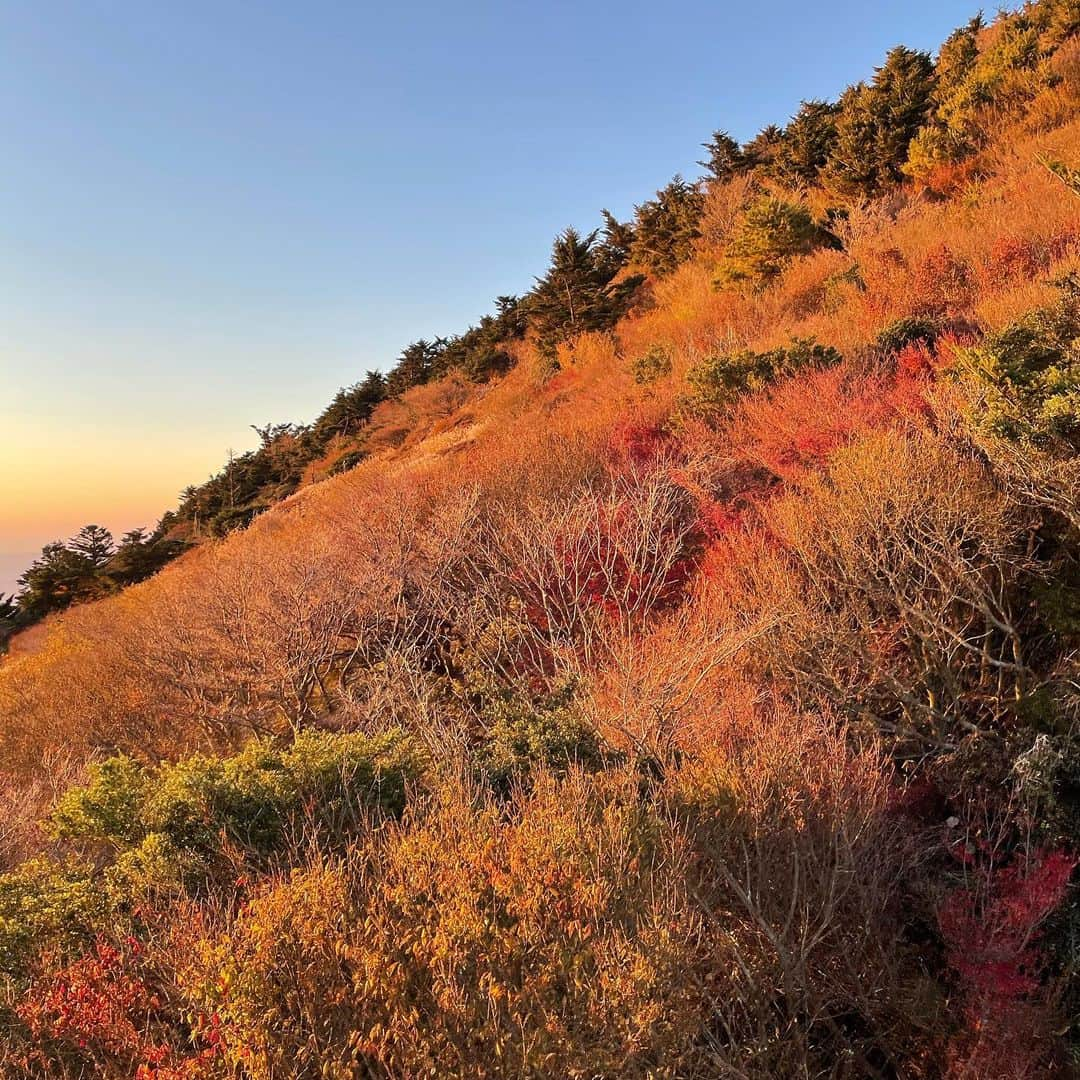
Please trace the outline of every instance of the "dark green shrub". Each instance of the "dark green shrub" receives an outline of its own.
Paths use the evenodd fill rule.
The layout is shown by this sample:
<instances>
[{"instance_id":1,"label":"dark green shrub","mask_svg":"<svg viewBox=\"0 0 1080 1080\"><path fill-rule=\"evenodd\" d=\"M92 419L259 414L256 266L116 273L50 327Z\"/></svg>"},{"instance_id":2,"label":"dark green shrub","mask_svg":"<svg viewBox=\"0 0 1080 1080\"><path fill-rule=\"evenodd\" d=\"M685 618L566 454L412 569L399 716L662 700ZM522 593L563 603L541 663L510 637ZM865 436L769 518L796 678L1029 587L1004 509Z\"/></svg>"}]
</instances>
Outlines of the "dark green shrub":
<instances>
[{"instance_id":1,"label":"dark green shrub","mask_svg":"<svg viewBox=\"0 0 1080 1080\"><path fill-rule=\"evenodd\" d=\"M909 317L894 321L880 331L875 341L875 348L879 354L886 358L893 357L909 345L919 343L932 347L936 342L940 332L937 324L932 320L916 317Z\"/></svg>"},{"instance_id":2,"label":"dark green shrub","mask_svg":"<svg viewBox=\"0 0 1080 1080\"><path fill-rule=\"evenodd\" d=\"M245 528L261 513L268 507L264 505L235 507L223 509L214 515L209 522L209 530L215 537L222 537L234 531Z\"/></svg>"},{"instance_id":3,"label":"dark green shrub","mask_svg":"<svg viewBox=\"0 0 1080 1080\"><path fill-rule=\"evenodd\" d=\"M367 455L365 451L361 450L354 450L346 453L339 458L331 467L329 471L329 475L337 475L349 471L365 459Z\"/></svg>"},{"instance_id":4,"label":"dark green shrub","mask_svg":"<svg viewBox=\"0 0 1080 1080\"><path fill-rule=\"evenodd\" d=\"M648 385L670 374L672 370L672 363L668 352L661 346L654 346L645 353L635 358L631 365L631 369L635 382L640 385Z\"/></svg>"},{"instance_id":5,"label":"dark green shrub","mask_svg":"<svg viewBox=\"0 0 1080 1080\"><path fill-rule=\"evenodd\" d=\"M482 771L496 788L506 790L513 781L524 779L536 768L543 767L562 774L572 763L596 768L602 761L600 742L595 730L584 720L574 702L574 688L570 686L536 701L506 691L495 694L484 705L483 716L488 726L485 740L479 755Z\"/></svg>"},{"instance_id":6,"label":"dark green shrub","mask_svg":"<svg viewBox=\"0 0 1080 1080\"><path fill-rule=\"evenodd\" d=\"M1031 313L1000 332L988 336L979 346L963 350L958 356L955 372L977 389L979 401L976 423L990 434L1039 446L1062 445L1074 451L1080 449L1080 316L1075 299L1067 294L1060 303Z\"/></svg>"},{"instance_id":7,"label":"dark green shrub","mask_svg":"<svg viewBox=\"0 0 1080 1080\"><path fill-rule=\"evenodd\" d=\"M816 343L811 339L795 339L787 346L764 352L754 352L747 350L732 354L718 354L707 358L690 370L688 380L693 390L693 404L696 409L708 413L726 410L742 394L760 389L778 378L810 366L825 367L838 363L843 358L836 349Z\"/></svg>"}]
</instances>

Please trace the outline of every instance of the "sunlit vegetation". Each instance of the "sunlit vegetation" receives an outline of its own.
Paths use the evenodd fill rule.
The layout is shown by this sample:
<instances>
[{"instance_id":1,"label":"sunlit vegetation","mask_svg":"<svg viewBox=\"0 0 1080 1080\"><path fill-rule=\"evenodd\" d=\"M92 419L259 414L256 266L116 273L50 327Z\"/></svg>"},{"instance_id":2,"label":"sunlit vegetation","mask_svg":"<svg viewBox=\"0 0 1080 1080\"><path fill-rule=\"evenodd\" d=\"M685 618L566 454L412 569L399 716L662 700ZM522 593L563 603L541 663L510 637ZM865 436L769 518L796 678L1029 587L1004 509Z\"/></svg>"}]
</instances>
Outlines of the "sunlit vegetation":
<instances>
[{"instance_id":1,"label":"sunlit vegetation","mask_svg":"<svg viewBox=\"0 0 1080 1080\"><path fill-rule=\"evenodd\" d=\"M1071 1076L1080 1066L1080 913L1073 880L1080 849L1080 210L1080 14L1074 3L1047 0L954 33L936 58L901 48L836 103L812 102L741 147L721 130L705 145L704 180L673 180L625 221L561 234L535 289L456 339L410 345L393 371L342 390L313 425L262 428L262 447L190 493L155 533L114 540L94 527L42 554L18 603L0 603L0 627L54 615L0 665L0 1066L9 1077L272 1080L279 1077L839 1077L1001 1078Z\"/></svg>"}]
</instances>

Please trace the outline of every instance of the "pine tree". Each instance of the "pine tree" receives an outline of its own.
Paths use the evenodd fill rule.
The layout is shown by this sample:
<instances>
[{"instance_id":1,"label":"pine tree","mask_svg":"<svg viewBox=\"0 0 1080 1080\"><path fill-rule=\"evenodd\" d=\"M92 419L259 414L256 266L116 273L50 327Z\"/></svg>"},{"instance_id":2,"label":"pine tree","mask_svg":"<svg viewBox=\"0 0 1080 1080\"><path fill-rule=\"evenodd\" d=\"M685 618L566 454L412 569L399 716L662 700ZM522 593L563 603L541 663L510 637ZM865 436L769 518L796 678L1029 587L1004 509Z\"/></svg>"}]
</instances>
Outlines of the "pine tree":
<instances>
[{"instance_id":1,"label":"pine tree","mask_svg":"<svg viewBox=\"0 0 1080 1080\"><path fill-rule=\"evenodd\" d=\"M873 195L889 184L900 181L912 141L926 122L932 105L935 83L933 65L928 54L900 46L891 50L870 84L860 83L844 92L840 100L835 139L823 176L827 184L841 195Z\"/></svg>"},{"instance_id":2,"label":"pine tree","mask_svg":"<svg viewBox=\"0 0 1080 1080\"><path fill-rule=\"evenodd\" d=\"M804 101L799 110L784 131L783 139L778 148L773 167L775 174L789 184L812 184L816 181L821 170L825 165L837 137L836 120L839 108L836 104L818 100Z\"/></svg>"},{"instance_id":3,"label":"pine tree","mask_svg":"<svg viewBox=\"0 0 1080 1080\"><path fill-rule=\"evenodd\" d=\"M15 596L8 596L0 593L0 653L6 651L9 640L19 627L20 623L20 609Z\"/></svg>"},{"instance_id":4,"label":"pine tree","mask_svg":"<svg viewBox=\"0 0 1080 1080\"><path fill-rule=\"evenodd\" d=\"M746 169L768 169L773 163L783 143L783 132L777 125L769 125L764 128L751 140L742 147L741 154Z\"/></svg>"},{"instance_id":5,"label":"pine tree","mask_svg":"<svg viewBox=\"0 0 1080 1080\"><path fill-rule=\"evenodd\" d=\"M540 348L544 355L553 358L558 343L582 331L609 329L627 309L630 295L641 279L630 279L612 287L612 267L598 250L596 230L584 237L571 227L559 235L554 242L549 269L537 284L530 296L530 309L537 328Z\"/></svg>"},{"instance_id":6,"label":"pine tree","mask_svg":"<svg viewBox=\"0 0 1080 1080\"><path fill-rule=\"evenodd\" d=\"M605 208L602 212L603 224L598 252L599 258L606 262L608 271L613 275L623 268L629 261L635 238L634 224L621 222Z\"/></svg>"},{"instance_id":7,"label":"pine tree","mask_svg":"<svg viewBox=\"0 0 1080 1080\"><path fill-rule=\"evenodd\" d=\"M745 283L760 286L777 277L792 258L807 253L831 240L830 236L816 224L805 206L785 201L773 196L763 195L750 204L727 248L717 284Z\"/></svg>"},{"instance_id":8,"label":"pine tree","mask_svg":"<svg viewBox=\"0 0 1080 1080\"><path fill-rule=\"evenodd\" d=\"M114 553L115 547L112 532L100 526L91 524L83 527L77 535L70 540L67 546L71 551L84 558L95 569L99 569L107 563Z\"/></svg>"},{"instance_id":9,"label":"pine tree","mask_svg":"<svg viewBox=\"0 0 1080 1080\"><path fill-rule=\"evenodd\" d=\"M20 609L30 623L53 612L62 610L78 600L86 599L93 595L98 569L90 559L60 541L44 546L41 556L17 579L21 590L19 603Z\"/></svg>"},{"instance_id":10,"label":"pine tree","mask_svg":"<svg viewBox=\"0 0 1080 1080\"><path fill-rule=\"evenodd\" d=\"M655 198L636 207L633 241L630 246L630 261L635 265L646 269L659 276L669 273L693 254L694 241L699 237L699 224L703 207L703 195L699 186L685 181L678 174L667 186L657 192Z\"/></svg>"},{"instance_id":11,"label":"pine tree","mask_svg":"<svg viewBox=\"0 0 1080 1080\"><path fill-rule=\"evenodd\" d=\"M726 181L746 169L747 163L743 153L738 144L726 131L720 130L714 132L709 142L701 145L708 153L706 160L696 163L706 169L710 179L719 182Z\"/></svg>"},{"instance_id":12,"label":"pine tree","mask_svg":"<svg viewBox=\"0 0 1080 1080\"><path fill-rule=\"evenodd\" d=\"M979 56L978 37L985 25L981 14L971 19L966 25L955 30L941 46L935 70L937 82L935 97L939 102L947 98L965 81L972 71Z\"/></svg>"},{"instance_id":13,"label":"pine tree","mask_svg":"<svg viewBox=\"0 0 1080 1080\"><path fill-rule=\"evenodd\" d=\"M873 83L877 125L877 141L876 154L880 180L884 183L897 182L902 178L902 166L906 163L909 144L927 120L932 104L935 85L934 67L929 54L899 46L889 51L884 65L877 70Z\"/></svg>"},{"instance_id":14,"label":"pine tree","mask_svg":"<svg viewBox=\"0 0 1080 1080\"><path fill-rule=\"evenodd\" d=\"M383 375L376 371L368 371L363 380L339 390L330 404L317 419L312 427L312 436L321 447L334 435L346 436L353 433L366 423L376 405L386 397L386 381Z\"/></svg>"},{"instance_id":15,"label":"pine tree","mask_svg":"<svg viewBox=\"0 0 1080 1080\"><path fill-rule=\"evenodd\" d=\"M395 397L412 387L426 383L432 377L435 364L447 343L443 338L431 342L422 339L411 344L404 350L386 379L387 396Z\"/></svg>"},{"instance_id":16,"label":"pine tree","mask_svg":"<svg viewBox=\"0 0 1080 1080\"><path fill-rule=\"evenodd\" d=\"M182 542L167 539L157 531L150 535L145 528L136 528L124 534L106 569L106 575L110 583L117 587L127 586L145 580L178 555L185 546Z\"/></svg>"}]
</instances>

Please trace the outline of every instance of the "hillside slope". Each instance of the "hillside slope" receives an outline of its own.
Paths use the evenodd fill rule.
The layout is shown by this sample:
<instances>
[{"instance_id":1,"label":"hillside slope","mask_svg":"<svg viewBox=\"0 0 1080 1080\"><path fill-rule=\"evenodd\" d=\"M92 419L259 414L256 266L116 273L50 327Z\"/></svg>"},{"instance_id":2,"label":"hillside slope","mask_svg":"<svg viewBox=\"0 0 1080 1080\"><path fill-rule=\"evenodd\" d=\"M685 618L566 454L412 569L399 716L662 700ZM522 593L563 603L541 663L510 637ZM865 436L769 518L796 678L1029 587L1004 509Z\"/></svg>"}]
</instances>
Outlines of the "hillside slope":
<instances>
[{"instance_id":1,"label":"hillside slope","mask_svg":"<svg viewBox=\"0 0 1080 1080\"><path fill-rule=\"evenodd\" d=\"M873 139L848 149L887 90L883 75L751 147L713 143L713 174L671 216L639 214L622 258L593 281L591 320L556 318L542 286L487 382L430 370L366 415L355 466L307 480L240 530L202 544L142 583L60 614L41 629L39 646L0 665L0 753L6 809L0 882L0 1019L7 1075L182 1077L1028 1077L1071 1074L1080 1064L1080 912L1071 883L1080 840L1080 8L1048 1L957 32L935 62L895 50L884 69L917 117L891 107ZM640 240L661 216L663 246Z\"/></svg>"}]
</instances>

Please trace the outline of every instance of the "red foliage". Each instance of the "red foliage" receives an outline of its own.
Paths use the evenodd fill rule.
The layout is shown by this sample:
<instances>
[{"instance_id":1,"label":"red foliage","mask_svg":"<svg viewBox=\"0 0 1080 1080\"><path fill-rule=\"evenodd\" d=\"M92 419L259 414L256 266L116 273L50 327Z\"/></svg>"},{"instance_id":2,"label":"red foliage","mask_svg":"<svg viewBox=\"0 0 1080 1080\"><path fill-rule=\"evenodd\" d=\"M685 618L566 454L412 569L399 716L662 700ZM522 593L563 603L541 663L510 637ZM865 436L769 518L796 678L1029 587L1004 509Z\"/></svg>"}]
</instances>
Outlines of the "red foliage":
<instances>
[{"instance_id":1,"label":"red foliage","mask_svg":"<svg viewBox=\"0 0 1080 1080\"><path fill-rule=\"evenodd\" d=\"M983 868L979 888L959 888L946 899L939 912L939 926L948 951L947 961L964 989L967 1029L952 1049L952 1061L959 1070L983 1077L1022 1077L1034 1074L1045 1051L1049 1020L1039 999L1043 959L1038 943L1040 925L1063 901L1077 858L1061 850L1038 853L1026 860L1002 867Z\"/></svg>"},{"instance_id":2,"label":"red foliage","mask_svg":"<svg viewBox=\"0 0 1080 1080\"><path fill-rule=\"evenodd\" d=\"M549 397L555 397L565 391L578 382L578 372L570 368L562 368L546 382L544 389Z\"/></svg>"},{"instance_id":3,"label":"red foliage","mask_svg":"<svg viewBox=\"0 0 1080 1080\"><path fill-rule=\"evenodd\" d=\"M670 437L659 426L625 419L614 430L610 438L609 447L617 461L628 461L637 465L649 463L656 460L671 443Z\"/></svg>"},{"instance_id":4,"label":"red foliage","mask_svg":"<svg viewBox=\"0 0 1080 1080\"><path fill-rule=\"evenodd\" d=\"M17 1008L18 1017L27 1025L36 1046L26 1062L48 1067L51 1061L73 1058L99 1070L123 1068L140 1080L193 1080L202 1076L214 1050L213 1045L192 1056L177 1056L171 1046L161 1039L162 1031L149 1031L161 1010L161 1000L139 973L130 969L138 965L142 947L131 937L125 941L126 955L114 946L100 940L93 951L59 970L44 983L32 986Z\"/></svg>"},{"instance_id":5,"label":"red foliage","mask_svg":"<svg viewBox=\"0 0 1080 1080\"><path fill-rule=\"evenodd\" d=\"M1049 261L1056 261L1076 252L1080 247L1080 221L1074 221L1062 225L1056 228L1046 240Z\"/></svg>"},{"instance_id":6,"label":"red foliage","mask_svg":"<svg viewBox=\"0 0 1080 1080\"><path fill-rule=\"evenodd\" d=\"M981 273L986 284L995 288L1001 288L1018 279L1033 279L1046 272L1049 266L1050 257L1045 245L1026 237L1004 235L997 238L984 262Z\"/></svg>"},{"instance_id":7,"label":"red foliage","mask_svg":"<svg viewBox=\"0 0 1080 1080\"><path fill-rule=\"evenodd\" d=\"M742 525L747 511L747 507L729 503L714 502L701 508L701 514L699 528L704 538L711 542L725 536Z\"/></svg>"},{"instance_id":8,"label":"red foliage","mask_svg":"<svg viewBox=\"0 0 1080 1080\"><path fill-rule=\"evenodd\" d=\"M922 823L938 822L942 819L947 805L946 801L932 781L923 777L909 783L893 785L890 789L887 809L890 814Z\"/></svg>"},{"instance_id":9,"label":"red foliage","mask_svg":"<svg viewBox=\"0 0 1080 1080\"><path fill-rule=\"evenodd\" d=\"M923 378L932 376L937 366L935 351L923 341L915 341L904 346L896 355L895 359L898 376L909 378Z\"/></svg>"},{"instance_id":10,"label":"red foliage","mask_svg":"<svg viewBox=\"0 0 1080 1080\"><path fill-rule=\"evenodd\" d=\"M842 366L796 376L743 403L732 421L731 434L735 447L785 481L796 482L808 471L824 464L831 453L862 433L880 428L926 408L921 392L926 376L903 372L894 380L858 377ZM914 353L907 353L905 363L911 365Z\"/></svg>"},{"instance_id":11,"label":"red foliage","mask_svg":"<svg viewBox=\"0 0 1080 1080\"><path fill-rule=\"evenodd\" d=\"M970 158L961 162L944 162L934 167L920 182L925 189L939 196L947 197L955 194L969 184L978 176L980 166L976 159Z\"/></svg>"},{"instance_id":12,"label":"red foliage","mask_svg":"<svg viewBox=\"0 0 1080 1080\"><path fill-rule=\"evenodd\" d=\"M631 519L636 510L624 501L611 509L600 507L598 532L589 538L584 550L563 549L562 554L568 577L577 582L589 604L601 607L613 616L622 610L636 611L647 605L651 611L668 607L680 597L695 569L696 561L689 553L665 563L663 546L664 538L656 555L638 550L635 545L625 543L623 538L633 531Z\"/></svg>"}]
</instances>

